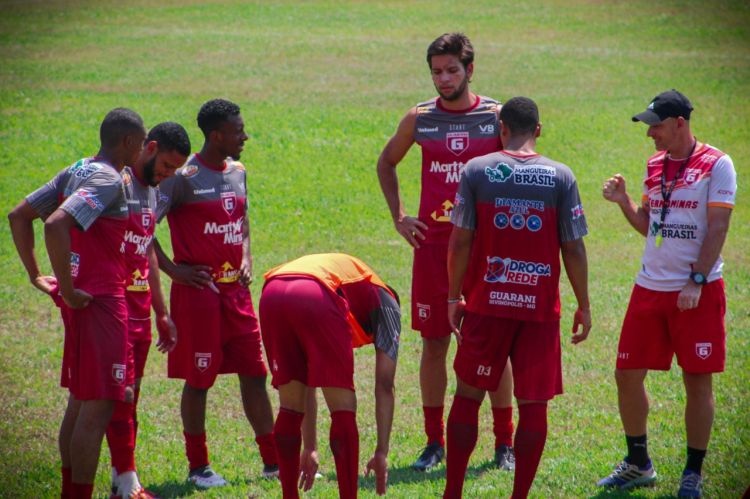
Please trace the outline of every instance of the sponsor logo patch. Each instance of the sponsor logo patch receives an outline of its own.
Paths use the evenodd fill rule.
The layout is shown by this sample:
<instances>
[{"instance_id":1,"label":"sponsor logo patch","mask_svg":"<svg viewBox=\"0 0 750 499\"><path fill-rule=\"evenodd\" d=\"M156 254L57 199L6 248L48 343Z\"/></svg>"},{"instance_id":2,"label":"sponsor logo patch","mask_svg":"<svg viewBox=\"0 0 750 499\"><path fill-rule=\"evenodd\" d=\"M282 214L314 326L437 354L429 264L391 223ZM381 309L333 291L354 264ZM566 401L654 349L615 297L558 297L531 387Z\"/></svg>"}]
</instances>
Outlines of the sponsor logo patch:
<instances>
[{"instance_id":1,"label":"sponsor logo patch","mask_svg":"<svg viewBox=\"0 0 750 499\"><path fill-rule=\"evenodd\" d=\"M509 226L510 220L507 214L502 212L496 214L493 221L494 225L499 229L504 229Z\"/></svg>"},{"instance_id":2,"label":"sponsor logo patch","mask_svg":"<svg viewBox=\"0 0 750 499\"><path fill-rule=\"evenodd\" d=\"M99 201L98 197L89 191L84 189L80 189L73 194L83 199L90 208L100 211L104 210L104 205Z\"/></svg>"},{"instance_id":3,"label":"sponsor logo patch","mask_svg":"<svg viewBox=\"0 0 750 499\"><path fill-rule=\"evenodd\" d=\"M469 146L469 132L450 132L446 134L446 146L453 154L458 155L462 154Z\"/></svg>"},{"instance_id":4,"label":"sponsor logo patch","mask_svg":"<svg viewBox=\"0 0 750 499\"><path fill-rule=\"evenodd\" d=\"M584 216L584 212L582 204L578 204L571 208L571 220L576 220Z\"/></svg>"},{"instance_id":5,"label":"sponsor logo patch","mask_svg":"<svg viewBox=\"0 0 750 499\"><path fill-rule=\"evenodd\" d=\"M80 265L80 254L73 252L71 252L70 262L71 270L71 276L74 278L78 276Z\"/></svg>"},{"instance_id":6,"label":"sponsor logo patch","mask_svg":"<svg viewBox=\"0 0 750 499\"><path fill-rule=\"evenodd\" d=\"M494 124L488 124L486 125L479 125L480 134L494 134L495 132L495 128Z\"/></svg>"},{"instance_id":7,"label":"sponsor logo patch","mask_svg":"<svg viewBox=\"0 0 750 499\"><path fill-rule=\"evenodd\" d=\"M511 216L510 223L511 227L516 230L520 230L524 228L525 224L525 219L523 215L519 214L515 214Z\"/></svg>"},{"instance_id":8,"label":"sponsor logo patch","mask_svg":"<svg viewBox=\"0 0 750 499\"><path fill-rule=\"evenodd\" d=\"M182 174L183 177L188 178L195 176L198 172L200 168L196 165L192 164L191 165L187 165L183 167Z\"/></svg>"},{"instance_id":9,"label":"sponsor logo patch","mask_svg":"<svg viewBox=\"0 0 750 499\"><path fill-rule=\"evenodd\" d=\"M550 167L534 165L534 166L517 167L513 173L513 177L515 185L532 185L544 187L555 187L555 181L556 171L554 168Z\"/></svg>"},{"instance_id":10,"label":"sponsor logo patch","mask_svg":"<svg viewBox=\"0 0 750 499\"><path fill-rule=\"evenodd\" d=\"M490 283L509 283L536 286L540 277L547 277L551 276L551 265L534 262L527 262L519 260L514 260L510 258L492 257L487 257L487 268L484 280Z\"/></svg>"},{"instance_id":11,"label":"sponsor logo patch","mask_svg":"<svg viewBox=\"0 0 750 499\"><path fill-rule=\"evenodd\" d=\"M540 230L542 226L542 221L540 217L536 215L530 215L526 221L526 228L532 232L536 232Z\"/></svg>"},{"instance_id":12,"label":"sponsor logo patch","mask_svg":"<svg viewBox=\"0 0 750 499\"><path fill-rule=\"evenodd\" d=\"M495 167L486 167L485 172L490 182L498 183L507 181L513 174L513 170L508 164L500 162L495 165Z\"/></svg>"},{"instance_id":13,"label":"sponsor logo patch","mask_svg":"<svg viewBox=\"0 0 750 499\"><path fill-rule=\"evenodd\" d=\"M204 372L210 367L212 358L212 353L207 353L195 352L195 366L200 372Z\"/></svg>"},{"instance_id":14,"label":"sponsor logo patch","mask_svg":"<svg viewBox=\"0 0 750 499\"><path fill-rule=\"evenodd\" d=\"M420 133L434 133L439 132L439 128L440 127L437 126L433 127L418 127L417 130Z\"/></svg>"}]
</instances>

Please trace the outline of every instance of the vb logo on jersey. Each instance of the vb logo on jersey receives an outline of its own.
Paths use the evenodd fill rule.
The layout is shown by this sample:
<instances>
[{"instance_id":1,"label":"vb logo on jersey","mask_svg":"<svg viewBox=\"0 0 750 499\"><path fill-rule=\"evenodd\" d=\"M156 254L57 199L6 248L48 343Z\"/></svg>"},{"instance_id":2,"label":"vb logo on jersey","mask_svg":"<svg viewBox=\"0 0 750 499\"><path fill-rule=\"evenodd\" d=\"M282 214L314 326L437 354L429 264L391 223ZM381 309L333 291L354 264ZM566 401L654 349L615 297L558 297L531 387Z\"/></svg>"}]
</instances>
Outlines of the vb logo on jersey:
<instances>
[{"instance_id":1,"label":"vb logo on jersey","mask_svg":"<svg viewBox=\"0 0 750 499\"><path fill-rule=\"evenodd\" d=\"M236 196L235 192L222 192L221 195L222 205L227 214L231 216L233 214L236 204Z\"/></svg>"},{"instance_id":2,"label":"vb logo on jersey","mask_svg":"<svg viewBox=\"0 0 750 499\"><path fill-rule=\"evenodd\" d=\"M705 360L711 355L712 351L712 343L696 343L695 348L696 354L700 359Z\"/></svg>"},{"instance_id":3,"label":"vb logo on jersey","mask_svg":"<svg viewBox=\"0 0 750 499\"><path fill-rule=\"evenodd\" d=\"M485 172L490 182L494 183L498 183L507 181L513 174L513 170L508 164L500 162L496 164L494 168L489 166L485 168Z\"/></svg>"},{"instance_id":4,"label":"vb logo on jersey","mask_svg":"<svg viewBox=\"0 0 750 499\"><path fill-rule=\"evenodd\" d=\"M462 154L469 146L469 132L450 132L446 134L446 146L450 151L456 155Z\"/></svg>"},{"instance_id":5,"label":"vb logo on jersey","mask_svg":"<svg viewBox=\"0 0 750 499\"><path fill-rule=\"evenodd\" d=\"M209 368L211 364L212 355L211 353L207 353L195 352L195 366L200 372L204 372Z\"/></svg>"}]
</instances>

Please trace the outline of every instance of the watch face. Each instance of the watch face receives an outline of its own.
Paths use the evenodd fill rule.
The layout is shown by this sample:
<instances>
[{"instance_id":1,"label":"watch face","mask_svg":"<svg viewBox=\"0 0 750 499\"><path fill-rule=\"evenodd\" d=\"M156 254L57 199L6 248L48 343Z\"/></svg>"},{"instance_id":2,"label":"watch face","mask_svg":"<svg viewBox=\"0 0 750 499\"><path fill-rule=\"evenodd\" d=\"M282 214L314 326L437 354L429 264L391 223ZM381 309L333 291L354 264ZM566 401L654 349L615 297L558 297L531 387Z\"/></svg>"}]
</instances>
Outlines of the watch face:
<instances>
[{"instance_id":1,"label":"watch face","mask_svg":"<svg viewBox=\"0 0 750 499\"><path fill-rule=\"evenodd\" d=\"M701 273L697 273L697 272L691 274L691 279L697 284L705 284L706 280L706 277Z\"/></svg>"}]
</instances>

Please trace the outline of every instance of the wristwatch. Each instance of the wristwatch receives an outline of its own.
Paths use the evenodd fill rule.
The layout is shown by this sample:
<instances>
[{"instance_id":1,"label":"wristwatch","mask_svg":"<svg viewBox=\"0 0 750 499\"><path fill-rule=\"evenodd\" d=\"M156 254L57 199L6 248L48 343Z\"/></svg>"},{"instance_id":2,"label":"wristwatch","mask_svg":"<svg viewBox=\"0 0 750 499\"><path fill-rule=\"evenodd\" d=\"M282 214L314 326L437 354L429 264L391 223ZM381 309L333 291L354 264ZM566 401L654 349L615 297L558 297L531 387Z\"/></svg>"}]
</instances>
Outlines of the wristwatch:
<instances>
[{"instance_id":1,"label":"wristwatch","mask_svg":"<svg viewBox=\"0 0 750 499\"><path fill-rule=\"evenodd\" d=\"M703 273L697 272L691 272L689 277L691 281L698 285L705 285L707 281L706 277Z\"/></svg>"}]
</instances>

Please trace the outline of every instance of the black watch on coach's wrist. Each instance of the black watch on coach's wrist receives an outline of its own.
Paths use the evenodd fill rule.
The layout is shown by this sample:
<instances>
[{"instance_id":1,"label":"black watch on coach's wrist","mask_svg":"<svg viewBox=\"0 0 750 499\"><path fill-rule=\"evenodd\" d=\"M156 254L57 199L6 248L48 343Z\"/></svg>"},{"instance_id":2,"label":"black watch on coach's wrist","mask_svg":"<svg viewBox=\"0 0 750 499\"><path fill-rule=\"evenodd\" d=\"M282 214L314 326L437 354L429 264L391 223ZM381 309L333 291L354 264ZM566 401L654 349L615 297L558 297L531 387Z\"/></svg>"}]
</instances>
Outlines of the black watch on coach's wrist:
<instances>
[{"instance_id":1,"label":"black watch on coach's wrist","mask_svg":"<svg viewBox=\"0 0 750 499\"><path fill-rule=\"evenodd\" d=\"M707 281L706 277L703 273L697 272L691 272L689 277L691 281L698 285L705 285Z\"/></svg>"}]
</instances>

